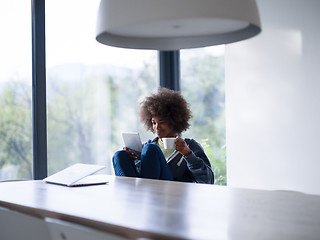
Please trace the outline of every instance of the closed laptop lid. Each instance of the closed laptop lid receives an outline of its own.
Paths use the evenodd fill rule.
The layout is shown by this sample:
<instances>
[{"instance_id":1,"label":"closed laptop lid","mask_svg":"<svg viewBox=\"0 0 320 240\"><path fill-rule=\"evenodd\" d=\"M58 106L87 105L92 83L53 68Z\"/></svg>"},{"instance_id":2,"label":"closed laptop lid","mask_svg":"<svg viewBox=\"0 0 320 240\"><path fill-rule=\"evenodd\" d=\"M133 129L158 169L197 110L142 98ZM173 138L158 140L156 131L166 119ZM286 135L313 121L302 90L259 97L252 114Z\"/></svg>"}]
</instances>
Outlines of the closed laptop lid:
<instances>
[{"instance_id":1,"label":"closed laptop lid","mask_svg":"<svg viewBox=\"0 0 320 240\"><path fill-rule=\"evenodd\" d=\"M105 168L105 166L99 165L87 164L77 163L54 174L44 179L43 180L47 182L52 183L69 186L71 186L81 179L82 179L96 172Z\"/></svg>"}]
</instances>

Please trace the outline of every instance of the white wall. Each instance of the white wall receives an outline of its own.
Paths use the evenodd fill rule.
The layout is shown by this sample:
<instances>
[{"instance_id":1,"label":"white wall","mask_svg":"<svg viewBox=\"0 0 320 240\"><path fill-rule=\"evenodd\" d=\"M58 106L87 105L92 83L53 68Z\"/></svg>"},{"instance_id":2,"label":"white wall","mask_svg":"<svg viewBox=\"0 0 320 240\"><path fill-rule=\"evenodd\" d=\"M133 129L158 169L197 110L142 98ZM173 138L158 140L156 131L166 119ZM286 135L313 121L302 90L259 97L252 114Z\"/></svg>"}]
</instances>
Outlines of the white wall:
<instances>
[{"instance_id":1,"label":"white wall","mask_svg":"<svg viewBox=\"0 0 320 240\"><path fill-rule=\"evenodd\" d=\"M280 189L301 191L307 193L320 194L320 13L320 0L257 0L260 13L263 31L260 35L248 40L227 45L226 50L226 114L228 181L228 186L263 189Z\"/></svg>"}]
</instances>

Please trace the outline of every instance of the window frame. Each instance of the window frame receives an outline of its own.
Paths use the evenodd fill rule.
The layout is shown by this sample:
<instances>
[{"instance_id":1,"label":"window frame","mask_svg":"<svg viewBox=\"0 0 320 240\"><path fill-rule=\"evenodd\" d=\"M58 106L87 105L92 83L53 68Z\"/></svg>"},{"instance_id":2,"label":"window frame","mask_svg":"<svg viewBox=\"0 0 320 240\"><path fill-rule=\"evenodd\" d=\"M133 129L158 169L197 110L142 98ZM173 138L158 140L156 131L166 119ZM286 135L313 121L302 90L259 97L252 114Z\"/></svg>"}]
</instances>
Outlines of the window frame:
<instances>
[{"instance_id":1,"label":"window frame","mask_svg":"<svg viewBox=\"0 0 320 240\"><path fill-rule=\"evenodd\" d=\"M32 119L33 153L33 179L37 180L45 178L47 175L47 146L46 113L46 73L45 50L45 0L31 0L32 33Z\"/></svg>"},{"instance_id":2,"label":"window frame","mask_svg":"<svg viewBox=\"0 0 320 240\"><path fill-rule=\"evenodd\" d=\"M46 99L46 57L45 34L45 0L31 0L32 34L32 118L33 126L32 130L33 140L33 180L39 180L47 177L48 172L47 155L47 119L46 112L47 108ZM159 85L173 90L180 91L180 52L178 51L159 51L159 62L160 72Z\"/></svg>"}]
</instances>

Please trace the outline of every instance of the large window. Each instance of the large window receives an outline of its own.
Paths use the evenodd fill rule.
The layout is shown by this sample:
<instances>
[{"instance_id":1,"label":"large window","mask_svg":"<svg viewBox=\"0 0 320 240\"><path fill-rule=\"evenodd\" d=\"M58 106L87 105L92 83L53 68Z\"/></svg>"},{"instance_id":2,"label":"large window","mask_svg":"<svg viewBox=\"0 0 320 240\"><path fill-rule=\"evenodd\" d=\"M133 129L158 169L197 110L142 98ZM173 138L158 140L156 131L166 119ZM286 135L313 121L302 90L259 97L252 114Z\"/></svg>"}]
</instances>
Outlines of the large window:
<instances>
[{"instance_id":1,"label":"large window","mask_svg":"<svg viewBox=\"0 0 320 240\"><path fill-rule=\"evenodd\" d=\"M145 96L156 91L159 85L158 51L134 50L108 47L95 41L96 16L100 0L46 0L45 5L46 58L47 120L47 155L49 175L75 163L89 163L107 165L106 173L113 173L111 161L112 155L123 146L121 131L139 131L142 141L154 137L152 133L146 132L138 117L139 104ZM23 178L31 179L33 174L32 127L31 97L32 93L31 38L31 5L29 1L13 0L0 3L0 23L2 34L0 48L1 52L0 59L2 68L0 74L0 180ZM217 184L226 184L224 97L224 46L186 50L181 51L181 91L191 105L194 117L190 128L183 136L194 138L202 144L213 166Z\"/></svg>"},{"instance_id":2,"label":"large window","mask_svg":"<svg viewBox=\"0 0 320 240\"><path fill-rule=\"evenodd\" d=\"M0 180L19 179L32 179L32 125L31 98L32 92L31 85L32 81L31 52L31 5L29 1L21 0L0 1L0 27L1 31L0 46L0 64L1 68L0 75Z\"/></svg>"},{"instance_id":3,"label":"large window","mask_svg":"<svg viewBox=\"0 0 320 240\"><path fill-rule=\"evenodd\" d=\"M225 99L224 54L224 46L216 46L214 47L202 48L198 49L186 50L181 51L181 91L191 105L193 116L191 127L185 134L185 135L196 139L203 147L207 155L211 162L215 175L215 184L226 185L226 156L225 133Z\"/></svg>"},{"instance_id":4,"label":"large window","mask_svg":"<svg viewBox=\"0 0 320 240\"><path fill-rule=\"evenodd\" d=\"M139 103L144 96L157 89L158 64L157 66L158 56L156 51L132 50L108 47L99 43L95 40L96 16L100 0L83 0L46 0L46 47L47 69L47 103L48 175L77 162L107 165L107 172L112 174L111 158L114 152L122 148L123 144L121 136L121 131L140 131L142 139L146 139L147 135L140 123L138 117L138 111Z\"/></svg>"}]
</instances>

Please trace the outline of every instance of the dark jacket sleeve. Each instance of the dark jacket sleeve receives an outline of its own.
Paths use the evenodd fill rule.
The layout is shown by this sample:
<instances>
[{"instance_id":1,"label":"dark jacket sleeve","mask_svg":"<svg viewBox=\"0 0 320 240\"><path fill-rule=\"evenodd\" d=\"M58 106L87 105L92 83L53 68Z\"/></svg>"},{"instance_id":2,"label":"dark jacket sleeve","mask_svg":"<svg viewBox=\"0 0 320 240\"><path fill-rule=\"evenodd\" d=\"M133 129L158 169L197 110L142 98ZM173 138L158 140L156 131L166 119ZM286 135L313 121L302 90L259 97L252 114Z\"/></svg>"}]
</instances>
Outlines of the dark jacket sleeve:
<instances>
[{"instance_id":1,"label":"dark jacket sleeve","mask_svg":"<svg viewBox=\"0 0 320 240\"><path fill-rule=\"evenodd\" d=\"M188 144L190 149L192 152L189 156L185 157L185 160L187 164L188 169L190 170L194 178L195 182L200 183L204 183L213 184L214 182L214 174L211 168L211 165L201 145L193 139L186 139L186 143Z\"/></svg>"}]
</instances>

